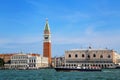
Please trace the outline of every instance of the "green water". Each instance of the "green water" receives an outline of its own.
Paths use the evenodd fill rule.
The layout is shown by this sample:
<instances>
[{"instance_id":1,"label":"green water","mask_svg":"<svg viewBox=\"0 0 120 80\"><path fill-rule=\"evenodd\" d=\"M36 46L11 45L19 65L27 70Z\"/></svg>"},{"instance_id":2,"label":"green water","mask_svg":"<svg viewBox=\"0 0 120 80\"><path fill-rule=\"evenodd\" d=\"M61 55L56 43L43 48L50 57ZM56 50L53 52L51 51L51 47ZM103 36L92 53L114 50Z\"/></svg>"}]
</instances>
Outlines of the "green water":
<instances>
[{"instance_id":1,"label":"green water","mask_svg":"<svg viewBox=\"0 0 120 80\"><path fill-rule=\"evenodd\" d=\"M57 72L53 69L41 69L39 70L0 70L0 80L120 80L120 69L106 69L101 72Z\"/></svg>"}]
</instances>

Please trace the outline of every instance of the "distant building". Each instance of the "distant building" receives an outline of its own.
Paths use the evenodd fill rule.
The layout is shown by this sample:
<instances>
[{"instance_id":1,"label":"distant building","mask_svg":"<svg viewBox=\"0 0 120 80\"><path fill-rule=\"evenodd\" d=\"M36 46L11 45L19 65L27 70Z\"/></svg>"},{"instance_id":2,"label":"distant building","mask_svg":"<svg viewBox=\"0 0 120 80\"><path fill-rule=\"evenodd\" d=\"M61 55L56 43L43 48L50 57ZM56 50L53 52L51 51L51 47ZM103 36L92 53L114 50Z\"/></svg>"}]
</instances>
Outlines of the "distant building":
<instances>
[{"instance_id":1,"label":"distant building","mask_svg":"<svg viewBox=\"0 0 120 80\"><path fill-rule=\"evenodd\" d=\"M66 65L65 64L65 58L63 57L56 57L52 58L52 67L57 67Z\"/></svg>"},{"instance_id":2,"label":"distant building","mask_svg":"<svg viewBox=\"0 0 120 80\"><path fill-rule=\"evenodd\" d=\"M47 19L46 22L44 32L44 37L43 50L43 56L48 58L48 61L50 67L51 65L51 35L49 26L48 21Z\"/></svg>"},{"instance_id":3,"label":"distant building","mask_svg":"<svg viewBox=\"0 0 120 80\"><path fill-rule=\"evenodd\" d=\"M47 57L37 56L30 56L28 60L29 69L36 69L48 67L48 58Z\"/></svg>"},{"instance_id":4,"label":"distant building","mask_svg":"<svg viewBox=\"0 0 120 80\"><path fill-rule=\"evenodd\" d=\"M52 67L55 67L55 63L56 65L55 61L55 57L54 56L51 60L51 63Z\"/></svg>"},{"instance_id":5,"label":"distant building","mask_svg":"<svg viewBox=\"0 0 120 80\"><path fill-rule=\"evenodd\" d=\"M115 53L115 61L116 59L115 64L116 64L120 66L120 54Z\"/></svg>"},{"instance_id":6,"label":"distant building","mask_svg":"<svg viewBox=\"0 0 120 80\"><path fill-rule=\"evenodd\" d=\"M16 54L11 57L11 63L9 68L14 69L37 69L45 67L48 67L48 58L47 57L43 57L38 54L27 54L19 53L21 54ZM8 66L7 67L8 69Z\"/></svg>"},{"instance_id":7,"label":"distant building","mask_svg":"<svg viewBox=\"0 0 120 80\"><path fill-rule=\"evenodd\" d=\"M29 55L25 54L23 54L19 53L21 54L16 54L11 57L11 68L14 69L27 69L29 67L28 63L28 59Z\"/></svg>"},{"instance_id":8,"label":"distant building","mask_svg":"<svg viewBox=\"0 0 120 80\"><path fill-rule=\"evenodd\" d=\"M49 66L48 58L46 57L42 57L41 55L41 67L40 68L50 67Z\"/></svg>"},{"instance_id":9,"label":"distant building","mask_svg":"<svg viewBox=\"0 0 120 80\"><path fill-rule=\"evenodd\" d=\"M10 59L12 55L17 54L15 53L3 53L5 54L0 54L0 58L4 60L5 63L10 63Z\"/></svg>"},{"instance_id":10,"label":"distant building","mask_svg":"<svg viewBox=\"0 0 120 80\"><path fill-rule=\"evenodd\" d=\"M32 53L28 53L28 55L35 56L40 56L40 54Z\"/></svg>"},{"instance_id":11,"label":"distant building","mask_svg":"<svg viewBox=\"0 0 120 80\"><path fill-rule=\"evenodd\" d=\"M65 51L65 66L73 66L74 67L79 65L84 66L98 66L104 68L114 68L116 63L118 63L116 61L116 57L115 56L116 52L112 50L104 49L94 49L88 48L90 49L83 49L75 50L71 50Z\"/></svg>"}]
</instances>

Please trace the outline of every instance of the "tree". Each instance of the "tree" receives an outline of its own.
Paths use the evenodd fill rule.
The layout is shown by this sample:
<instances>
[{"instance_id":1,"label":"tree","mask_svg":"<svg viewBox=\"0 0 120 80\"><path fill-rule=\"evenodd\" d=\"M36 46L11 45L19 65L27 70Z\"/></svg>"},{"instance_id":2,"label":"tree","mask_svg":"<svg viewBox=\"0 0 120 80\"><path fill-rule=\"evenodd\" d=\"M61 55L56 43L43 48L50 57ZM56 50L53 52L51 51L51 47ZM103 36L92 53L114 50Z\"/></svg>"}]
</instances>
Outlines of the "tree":
<instances>
[{"instance_id":1,"label":"tree","mask_svg":"<svg viewBox=\"0 0 120 80\"><path fill-rule=\"evenodd\" d=\"M3 67L5 62L4 61L1 57L0 59L0 67Z\"/></svg>"},{"instance_id":2,"label":"tree","mask_svg":"<svg viewBox=\"0 0 120 80\"><path fill-rule=\"evenodd\" d=\"M11 60L10 60L6 62L6 64L10 64L11 62Z\"/></svg>"}]
</instances>

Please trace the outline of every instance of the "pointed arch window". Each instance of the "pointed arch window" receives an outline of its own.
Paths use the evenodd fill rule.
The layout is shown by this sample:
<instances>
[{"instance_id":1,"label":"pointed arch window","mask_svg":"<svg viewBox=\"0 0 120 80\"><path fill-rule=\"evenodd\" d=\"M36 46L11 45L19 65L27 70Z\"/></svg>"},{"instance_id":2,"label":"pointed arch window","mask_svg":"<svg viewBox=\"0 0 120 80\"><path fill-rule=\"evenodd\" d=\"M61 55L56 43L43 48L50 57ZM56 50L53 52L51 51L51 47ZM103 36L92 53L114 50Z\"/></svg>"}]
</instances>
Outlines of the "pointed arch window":
<instances>
[{"instance_id":1,"label":"pointed arch window","mask_svg":"<svg viewBox=\"0 0 120 80\"><path fill-rule=\"evenodd\" d=\"M90 59L90 55L86 56L89 58L87 59Z\"/></svg>"},{"instance_id":2,"label":"pointed arch window","mask_svg":"<svg viewBox=\"0 0 120 80\"><path fill-rule=\"evenodd\" d=\"M68 57L71 58L71 54L69 54Z\"/></svg>"},{"instance_id":3,"label":"pointed arch window","mask_svg":"<svg viewBox=\"0 0 120 80\"><path fill-rule=\"evenodd\" d=\"M75 54L75 58L79 57L77 56L79 55Z\"/></svg>"},{"instance_id":4,"label":"pointed arch window","mask_svg":"<svg viewBox=\"0 0 120 80\"><path fill-rule=\"evenodd\" d=\"M109 56L108 54L108 58L111 58L110 54Z\"/></svg>"},{"instance_id":5,"label":"pointed arch window","mask_svg":"<svg viewBox=\"0 0 120 80\"><path fill-rule=\"evenodd\" d=\"M103 58L103 55L100 55L100 58Z\"/></svg>"},{"instance_id":6,"label":"pointed arch window","mask_svg":"<svg viewBox=\"0 0 120 80\"><path fill-rule=\"evenodd\" d=\"M96 57L96 54L93 54L93 57Z\"/></svg>"},{"instance_id":7,"label":"pointed arch window","mask_svg":"<svg viewBox=\"0 0 120 80\"><path fill-rule=\"evenodd\" d=\"M85 56L83 53L82 55L83 59Z\"/></svg>"}]
</instances>

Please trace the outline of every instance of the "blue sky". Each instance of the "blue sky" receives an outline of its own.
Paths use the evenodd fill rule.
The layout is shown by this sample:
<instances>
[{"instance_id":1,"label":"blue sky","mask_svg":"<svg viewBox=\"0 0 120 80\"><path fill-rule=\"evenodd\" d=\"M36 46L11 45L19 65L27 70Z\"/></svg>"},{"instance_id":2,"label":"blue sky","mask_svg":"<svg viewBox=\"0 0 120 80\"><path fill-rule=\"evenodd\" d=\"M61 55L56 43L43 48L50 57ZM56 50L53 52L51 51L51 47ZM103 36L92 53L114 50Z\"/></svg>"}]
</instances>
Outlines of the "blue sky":
<instances>
[{"instance_id":1,"label":"blue sky","mask_svg":"<svg viewBox=\"0 0 120 80\"><path fill-rule=\"evenodd\" d=\"M120 0L0 0L0 53L7 53L20 52L22 51L26 53L33 52L42 54L43 50L43 32L45 25L46 18L48 18L49 24L51 30L52 36L52 56L63 56L65 50L74 49L86 48L90 45L94 48L107 48L117 50L119 54L120 52L120 4Z\"/></svg>"}]
</instances>

